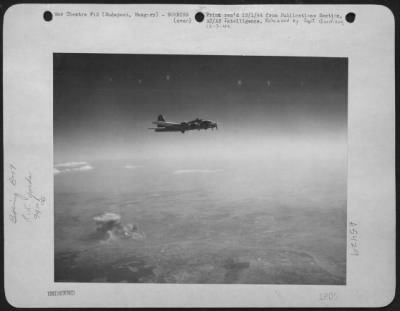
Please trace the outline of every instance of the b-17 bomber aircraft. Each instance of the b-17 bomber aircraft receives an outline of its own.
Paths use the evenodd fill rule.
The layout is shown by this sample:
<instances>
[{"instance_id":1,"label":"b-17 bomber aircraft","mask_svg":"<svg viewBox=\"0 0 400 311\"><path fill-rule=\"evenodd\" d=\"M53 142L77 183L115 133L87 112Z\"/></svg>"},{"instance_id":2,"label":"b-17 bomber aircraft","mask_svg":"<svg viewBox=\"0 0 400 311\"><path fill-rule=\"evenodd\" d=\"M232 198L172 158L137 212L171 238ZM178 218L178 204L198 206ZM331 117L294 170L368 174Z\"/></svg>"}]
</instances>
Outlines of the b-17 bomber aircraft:
<instances>
[{"instance_id":1,"label":"b-17 bomber aircraft","mask_svg":"<svg viewBox=\"0 0 400 311\"><path fill-rule=\"evenodd\" d=\"M185 131L193 130L208 129L218 129L218 126L216 122L208 120L205 120L197 118L191 121L177 123L175 122L167 122L164 117L160 113L157 120L152 123L158 126L154 128L148 128L153 130L156 132L178 132L185 133Z\"/></svg>"}]
</instances>

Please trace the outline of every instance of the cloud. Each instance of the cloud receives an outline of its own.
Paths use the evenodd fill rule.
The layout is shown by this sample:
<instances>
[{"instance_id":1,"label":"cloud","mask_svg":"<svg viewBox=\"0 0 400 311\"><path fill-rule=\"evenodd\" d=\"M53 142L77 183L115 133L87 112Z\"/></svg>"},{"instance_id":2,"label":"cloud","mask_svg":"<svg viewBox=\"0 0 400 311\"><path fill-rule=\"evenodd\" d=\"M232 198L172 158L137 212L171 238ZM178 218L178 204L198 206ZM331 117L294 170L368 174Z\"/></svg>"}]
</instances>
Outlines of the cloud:
<instances>
[{"instance_id":1,"label":"cloud","mask_svg":"<svg viewBox=\"0 0 400 311\"><path fill-rule=\"evenodd\" d=\"M138 166L128 164L124 166L124 168L129 169L136 169L137 167Z\"/></svg>"},{"instance_id":2,"label":"cloud","mask_svg":"<svg viewBox=\"0 0 400 311\"><path fill-rule=\"evenodd\" d=\"M77 167L79 168L75 168L72 170L83 171L91 170L94 168L90 165L84 165L86 166Z\"/></svg>"},{"instance_id":3,"label":"cloud","mask_svg":"<svg viewBox=\"0 0 400 311\"><path fill-rule=\"evenodd\" d=\"M121 221L121 215L115 213L107 212L103 214L93 218L96 224L96 231L102 234L102 241L107 243L108 242L119 239L130 239L141 240L145 238L145 234L142 232L138 232L137 225L129 223L130 224L123 224Z\"/></svg>"},{"instance_id":4,"label":"cloud","mask_svg":"<svg viewBox=\"0 0 400 311\"><path fill-rule=\"evenodd\" d=\"M55 164L54 169L53 168L54 175L58 175L58 174L76 171L86 171L91 170L94 168L87 162L64 162L66 163L61 163Z\"/></svg>"},{"instance_id":5,"label":"cloud","mask_svg":"<svg viewBox=\"0 0 400 311\"><path fill-rule=\"evenodd\" d=\"M80 166L86 165L89 163L85 162L66 162L64 163L60 163L53 165L57 168L66 168Z\"/></svg>"},{"instance_id":6,"label":"cloud","mask_svg":"<svg viewBox=\"0 0 400 311\"><path fill-rule=\"evenodd\" d=\"M110 224L113 226L120 223L121 217L120 215L115 213L108 212L101 215L97 216L93 218L95 220L96 224L100 224L102 225L106 224Z\"/></svg>"},{"instance_id":7,"label":"cloud","mask_svg":"<svg viewBox=\"0 0 400 311\"><path fill-rule=\"evenodd\" d=\"M224 171L220 169L181 169L183 170L178 170L174 171L174 173L175 175L186 174L200 173L203 174L216 173Z\"/></svg>"}]
</instances>

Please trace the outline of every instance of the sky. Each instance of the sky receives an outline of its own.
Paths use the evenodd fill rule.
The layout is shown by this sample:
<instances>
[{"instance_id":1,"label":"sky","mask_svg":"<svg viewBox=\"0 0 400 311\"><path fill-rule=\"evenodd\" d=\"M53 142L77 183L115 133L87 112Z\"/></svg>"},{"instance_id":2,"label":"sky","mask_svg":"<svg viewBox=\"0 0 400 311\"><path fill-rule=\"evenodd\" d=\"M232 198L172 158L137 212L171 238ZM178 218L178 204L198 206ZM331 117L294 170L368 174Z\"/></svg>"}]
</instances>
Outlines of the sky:
<instances>
[{"instance_id":1,"label":"sky","mask_svg":"<svg viewBox=\"0 0 400 311\"><path fill-rule=\"evenodd\" d=\"M185 156L194 158L262 155L285 146L297 150L307 145L322 150L345 146L347 138L347 99L348 67L347 58L239 56L95 54L76 54L56 53L53 58L54 72L54 162L73 161L88 161L102 159L169 157ZM163 114L167 121L189 121L198 117L218 122L219 130L159 133L149 130L159 114Z\"/></svg>"}]
</instances>

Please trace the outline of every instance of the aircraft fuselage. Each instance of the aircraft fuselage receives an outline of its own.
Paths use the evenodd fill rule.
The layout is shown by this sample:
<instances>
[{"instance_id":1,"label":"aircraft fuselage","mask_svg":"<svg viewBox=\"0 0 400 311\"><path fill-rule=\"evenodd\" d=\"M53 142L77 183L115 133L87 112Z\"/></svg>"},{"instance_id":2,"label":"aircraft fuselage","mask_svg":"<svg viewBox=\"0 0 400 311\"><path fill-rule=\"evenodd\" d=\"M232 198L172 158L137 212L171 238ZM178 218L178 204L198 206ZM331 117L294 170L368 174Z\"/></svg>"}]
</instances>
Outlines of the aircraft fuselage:
<instances>
[{"instance_id":1,"label":"aircraft fuselage","mask_svg":"<svg viewBox=\"0 0 400 311\"><path fill-rule=\"evenodd\" d=\"M156 132L180 132L184 133L184 132L189 130L211 129L218 129L218 126L216 122L208 120L203 120L198 118L191 121L178 123L172 122L167 122L162 115L158 115L158 120L153 122L157 127L152 129Z\"/></svg>"}]
</instances>

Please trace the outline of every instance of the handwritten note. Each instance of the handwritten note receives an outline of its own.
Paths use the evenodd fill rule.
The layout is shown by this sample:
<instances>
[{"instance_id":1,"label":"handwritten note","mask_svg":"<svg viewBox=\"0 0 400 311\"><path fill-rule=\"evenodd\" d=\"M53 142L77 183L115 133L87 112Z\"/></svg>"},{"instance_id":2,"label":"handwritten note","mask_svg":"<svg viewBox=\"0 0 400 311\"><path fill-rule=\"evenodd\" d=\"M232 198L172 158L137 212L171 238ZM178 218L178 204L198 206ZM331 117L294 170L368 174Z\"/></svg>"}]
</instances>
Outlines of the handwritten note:
<instances>
[{"instance_id":1,"label":"handwritten note","mask_svg":"<svg viewBox=\"0 0 400 311\"><path fill-rule=\"evenodd\" d=\"M359 233L358 229L358 225L356 222L352 222L352 220L349 224L349 231L350 237L349 235L350 242L350 246L352 251L350 254L354 256L359 256L359 248L358 250L359 244L359 236L358 238Z\"/></svg>"},{"instance_id":2,"label":"handwritten note","mask_svg":"<svg viewBox=\"0 0 400 311\"><path fill-rule=\"evenodd\" d=\"M12 224L16 224L20 221L31 222L39 220L46 204L46 199L44 196L37 193L35 187L35 180L31 172L20 172L14 164L9 164L8 180L12 190L11 200L9 198L9 211L8 218Z\"/></svg>"}]
</instances>

